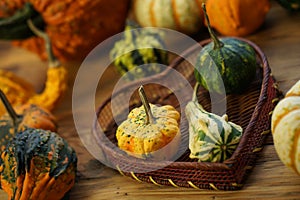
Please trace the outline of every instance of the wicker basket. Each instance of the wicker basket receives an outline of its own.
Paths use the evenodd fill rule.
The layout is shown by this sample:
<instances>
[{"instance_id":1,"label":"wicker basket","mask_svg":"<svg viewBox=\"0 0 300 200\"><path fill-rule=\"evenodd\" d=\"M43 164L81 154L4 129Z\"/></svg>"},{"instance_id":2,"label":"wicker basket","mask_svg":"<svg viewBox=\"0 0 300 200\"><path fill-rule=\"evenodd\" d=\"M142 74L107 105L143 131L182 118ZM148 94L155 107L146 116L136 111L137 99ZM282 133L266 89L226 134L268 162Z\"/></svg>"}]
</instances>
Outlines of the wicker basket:
<instances>
[{"instance_id":1,"label":"wicker basket","mask_svg":"<svg viewBox=\"0 0 300 200\"><path fill-rule=\"evenodd\" d=\"M117 121L126 119L129 109L141 105L138 95L136 93L132 94L130 89L137 89L141 84L141 80L132 82L115 92L113 96L102 103L97 112L97 118L94 123L93 134L106 157L107 162L110 162L122 175L129 176L139 181L143 181L159 185L171 185L177 187L191 187L200 189L233 190L241 189L246 179L247 175L251 170L255 164L256 157L262 149L267 134L270 133L270 116L275 105L278 95L275 82L268 64L266 57L259 47L253 43L245 39L237 38L246 42L254 48L257 54L257 76L245 93L238 95L227 95L225 99L220 99L219 102L211 102L209 93L203 89L198 90L199 102L209 111L212 105L222 104L226 100L227 109L226 112L230 118L229 120L241 125L244 129L244 133L239 144L232 157L222 163L214 163L198 162L189 158L189 151L187 147L189 134L187 122L182 112L181 130L182 139L179 151L181 156L174 162L168 161L155 162L155 161L139 159L128 155L118 148L115 133L117 126ZM157 75L145 78L143 81L146 93L153 94L148 97L150 102L160 104L169 104L174 106L180 111L184 105L181 98L180 104L173 91L160 84L154 84L158 81L166 80L174 85L178 91L184 91L186 87L190 87L195 84L194 75L194 68L185 58L195 59L199 50L196 46L187 50L183 55L173 60L168 69ZM168 78L171 69L175 69L185 77L190 85L176 84L177 79ZM117 117L113 117L111 106L111 99L117 102L114 106L118 106L119 114ZM121 101L127 95L131 95L129 105ZM201 47L205 45L211 40L205 40L200 42ZM191 100L191 95L186 95L185 103ZM100 125L103 132L101 133L98 125ZM142 168L146 172L141 172Z\"/></svg>"}]
</instances>

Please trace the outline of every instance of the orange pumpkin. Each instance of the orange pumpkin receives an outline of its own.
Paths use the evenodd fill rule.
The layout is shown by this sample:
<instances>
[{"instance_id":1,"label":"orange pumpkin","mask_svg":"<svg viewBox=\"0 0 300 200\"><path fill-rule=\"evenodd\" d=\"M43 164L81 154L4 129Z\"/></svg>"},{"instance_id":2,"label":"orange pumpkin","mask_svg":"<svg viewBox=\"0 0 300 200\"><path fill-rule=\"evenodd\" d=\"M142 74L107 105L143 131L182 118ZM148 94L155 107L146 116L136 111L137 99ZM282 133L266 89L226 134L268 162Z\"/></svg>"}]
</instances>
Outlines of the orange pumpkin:
<instances>
[{"instance_id":1,"label":"orange pumpkin","mask_svg":"<svg viewBox=\"0 0 300 200\"><path fill-rule=\"evenodd\" d=\"M78 1L68 0L1 0L0 5L0 15L1 21L10 19L9 17L13 16L19 20L13 20L8 23L0 23L0 29L5 28L6 32L15 34L3 35L3 37L0 32L0 38L17 39L26 39L13 42L18 45L39 54L45 60L47 55L44 49L44 43L43 39L35 37L24 24L28 18L32 18L36 26L40 28L44 28L53 42L53 50L58 59L62 61L73 60L82 60L94 47L107 38L123 30L127 15L130 0L82 0ZM27 14L23 9L28 9Z\"/></svg>"},{"instance_id":2,"label":"orange pumpkin","mask_svg":"<svg viewBox=\"0 0 300 200\"><path fill-rule=\"evenodd\" d=\"M243 36L251 34L255 31L262 25L265 20L266 15L270 9L270 4L269 0L216 0L207 0L206 5L207 13L209 17L211 26L223 35L232 36Z\"/></svg>"}]
</instances>

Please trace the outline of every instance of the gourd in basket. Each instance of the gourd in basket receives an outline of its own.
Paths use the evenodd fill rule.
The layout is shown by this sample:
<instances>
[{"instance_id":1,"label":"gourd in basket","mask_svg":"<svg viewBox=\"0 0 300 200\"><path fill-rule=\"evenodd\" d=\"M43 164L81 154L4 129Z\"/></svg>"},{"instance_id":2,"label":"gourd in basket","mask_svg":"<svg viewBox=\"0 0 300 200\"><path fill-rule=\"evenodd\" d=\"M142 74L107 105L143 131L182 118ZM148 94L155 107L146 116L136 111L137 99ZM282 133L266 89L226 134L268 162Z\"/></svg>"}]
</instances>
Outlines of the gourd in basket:
<instances>
[{"instance_id":1,"label":"gourd in basket","mask_svg":"<svg viewBox=\"0 0 300 200\"><path fill-rule=\"evenodd\" d=\"M123 30L126 19L130 0L82 0L78 1L66 0L2 0L0 4L0 38L14 40L14 44L18 45L38 54L41 58L46 59L47 55L44 46L44 42L42 39L35 37L26 24L27 19L32 19L35 26L45 30L53 42L53 50L58 59L64 62L66 61L81 60L98 44L109 37Z\"/></svg>"},{"instance_id":2,"label":"gourd in basket","mask_svg":"<svg viewBox=\"0 0 300 200\"><path fill-rule=\"evenodd\" d=\"M195 68L195 78L203 87L211 92L222 93L226 92L226 94L238 93L242 93L249 85L255 76L256 70L256 54L254 49L250 45L245 42L233 37L222 38L218 38L210 26L210 21L207 14L205 5L203 2L202 6L210 35L213 41L202 48L197 57Z\"/></svg>"},{"instance_id":3,"label":"gourd in basket","mask_svg":"<svg viewBox=\"0 0 300 200\"><path fill-rule=\"evenodd\" d=\"M286 94L284 98L277 104L273 112L272 116L271 127L274 143L275 148L278 155L281 161L287 166L293 170L300 176L300 113L300 79L297 83L292 86Z\"/></svg>"},{"instance_id":4,"label":"gourd in basket","mask_svg":"<svg viewBox=\"0 0 300 200\"><path fill-rule=\"evenodd\" d=\"M176 154L179 146L180 138L179 120L180 116L179 112L171 105L157 106L149 103L146 96L146 95L142 85L139 89L139 94L143 104L141 107L135 108L129 113L128 118L119 125L116 132L116 136L119 148L131 155L139 158L155 160L169 160Z\"/></svg>"},{"instance_id":5,"label":"gourd in basket","mask_svg":"<svg viewBox=\"0 0 300 200\"><path fill-rule=\"evenodd\" d=\"M49 65L47 72L47 78L43 92L36 93L33 85L24 80L24 79L9 71L4 70L0 70L0 88L6 95L10 102L14 106L16 106L28 103L37 105L48 110L53 110L60 101L65 93L67 86L67 69L61 64L57 58L53 55L51 42L49 38L45 33L40 31L33 25L31 21L28 21L29 26L32 30L46 41L46 50L48 55ZM5 113L4 107L0 104L0 116Z\"/></svg>"},{"instance_id":6,"label":"gourd in basket","mask_svg":"<svg viewBox=\"0 0 300 200\"><path fill-rule=\"evenodd\" d=\"M188 102L185 109L186 116L189 123L189 140L190 158L196 159L200 162L222 162L229 158L233 153L238 145L243 132L242 127L232 122L228 121L228 117L226 114L221 117L213 113L208 112L198 103L197 94L199 83L195 83L194 92L192 101Z\"/></svg>"}]
</instances>

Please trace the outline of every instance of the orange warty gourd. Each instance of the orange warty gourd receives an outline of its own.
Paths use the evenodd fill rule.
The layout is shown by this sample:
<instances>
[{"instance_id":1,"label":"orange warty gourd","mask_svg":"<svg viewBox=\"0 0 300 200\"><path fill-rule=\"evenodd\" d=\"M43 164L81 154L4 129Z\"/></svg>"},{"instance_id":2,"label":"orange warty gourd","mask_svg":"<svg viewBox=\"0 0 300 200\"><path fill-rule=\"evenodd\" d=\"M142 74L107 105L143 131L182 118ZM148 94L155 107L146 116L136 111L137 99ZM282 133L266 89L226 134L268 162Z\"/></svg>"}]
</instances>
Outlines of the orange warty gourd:
<instances>
[{"instance_id":1,"label":"orange warty gourd","mask_svg":"<svg viewBox=\"0 0 300 200\"><path fill-rule=\"evenodd\" d=\"M54 53L60 61L77 60L82 60L94 47L107 38L123 30L125 23L130 0L82 0L78 1L70 0L1 0L0 5L0 28L9 34L0 35L0 38L17 40L13 43L30 50L40 55L42 59L46 59L47 55L43 47L44 47L42 38L32 37L33 35L24 24L28 18L33 19L35 25L40 28L44 28L47 33L53 42L53 49ZM13 20L9 19L13 16Z\"/></svg>"},{"instance_id":2,"label":"orange warty gourd","mask_svg":"<svg viewBox=\"0 0 300 200\"><path fill-rule=\"evenodd\" d=\"M262 25L265 20L266 15L269 11L271 6L269 0L259 0L261 1L253 0L207 0L206 5L207 13L210 19L210 23L213 28L217 30L220 34L228 36L243 36L248 35L254 32Z\"/></svg>"}]
</instances>

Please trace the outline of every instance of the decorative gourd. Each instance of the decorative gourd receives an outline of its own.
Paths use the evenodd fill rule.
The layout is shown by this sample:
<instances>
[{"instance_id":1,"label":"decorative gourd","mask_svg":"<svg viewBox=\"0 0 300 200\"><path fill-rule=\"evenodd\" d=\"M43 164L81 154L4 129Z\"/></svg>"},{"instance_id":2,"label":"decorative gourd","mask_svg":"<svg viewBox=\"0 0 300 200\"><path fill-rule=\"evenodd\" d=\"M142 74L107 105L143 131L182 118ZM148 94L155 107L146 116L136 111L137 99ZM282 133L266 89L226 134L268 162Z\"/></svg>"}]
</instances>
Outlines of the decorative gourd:
<instances>
[{"instance_id":1,"label":"decorative gourd","mask_svg":"<svg viewBox=\"0 0 300 200\"><path fill-rule=\"evenodd\" d=\"M300 11L300 0L277 0L277 1L281 6L290 11Z\"/></svg>"},{"instance_id":2,"label":"decorative gourd","mask_svg":"<svg viewBox=\"0 0 300 200\"><path fill-rule=\"evenodd\" d=\"M54 200L59 200L63 198L65 194L69 191L74 184L76 175L77 165L77 157L75 152L64 139L59 136L54 132L57 128L54 117L48 112L34 105L24 105L15 111L8 101L3 92L0 89L0 96L7 109L8 113L0 118L0 182L0 186L8 195L9 199Z\"/></svg>"},{"instance_id":3,"label":"decorative gourd","mask_svg":"<svg viewBox=\"0 0 300 200\"><path fill-rule=\"evenodd\" d=\"M123 30L130 1L128 0L83 0L79 1L61 0L54 0L50 1L40 0L2 0L0 7L0 29L5 31L0 31L0 38L18 40L13 43L36 53L46 60L47 56L44 46L44 41L40 38L33 37L34 35L26 24L27 19L32 19L35 26L45 30L53 42L53 50L58 59L64 61L82 60L94 47L107 38ZM29 38L24 40L24 38Z\"/></svg>"},{"instance_id":4,"label":"decorative gourd","mask_svg":"<svg viewBox=\"0 0 300 200\"><path fill-rule=\"evenodd\" d=\"M242 93L248 86L252 80L255 76L256 70L256 55L255 51L249 44L236 38L226 37L228 38L218 38L213 31L210 26L209 20L206 11L204 3L203 8L208 26L208 28L212 41L208 44L202 48L198 55L195 68L195 78L203 87L211 92L224 93L224 87L227 94L234 93Z\"/></svg>"},{"instance_id":5,"label":"decorative gourd","mask_svg":"<svg viewBox=\"0 0 300 200\"><path fill-rule=\"evenodd\" d=\"M116 136L119 148L131 155L140 158L155 160L169 160L175 155L178 149L180 141L180 131L179 126L180 114L175 108L170 105L165 105L160 107L152 104L149 104L143 88L143 85L139 89L139 93L143 106L135 108L128 114L128 118L119 125L116 132Z\"/></svg>"},{"instance_id":6,"label":"decorative gourd","mask_svg":"<svg viewBox=\"0 0 300 200\"><path fill-rule=\"evenodd\" d=\"M199 84L200 83L196 83L194 90L193 99L186 105L185 112L189 125L189 140L190 158L194 159L198 159L199 162L222 162L227 159L231 157L237 146L239 142L243 132L242 127L238 125L228 121L228 117L226 114L221 117L215 114L205 111L203 107L198 103L197 96L197 92Z\"/></svg>"},{"instance_id":7,"label":"decorative gourd","mask_svg":"<svg viewBox=\"0 0 300 200\"><path fill-rule=\"evenodd\" d=\"M123 75L126 80L133 80L144 77L152 75L161 72L163 68L157 65L157 63L164 64L168 65L168 52L163 50L167 48L163 40L164 34L162 31L156 30L142 29L136 24L128 20L125 30L123 38L115 43L113 48L110 53L110 57L114 65L122 76ZM148 66L140 66L146 64Z\"/></svg>"},{"instance_id":8,"label":"decorative gourd","mask_svg":"<svg viewBox=\"0 0 300 200\"><path fill-rule=\"evenodd\" d=\"M18 133L9 143L4 151L2 152L0 160L0 181L1 187L8 195L8 199L19 200L23 199L40 200L61 200L65 195L73 186L75 182L77 166L77 157L75 152L68 144L65 140L53 132L40 129L27 128L23 131Z\"/></svg>"},{"instance_id":9,"label":"decorative gourd","mask_svg":"<svg viewBox=\"0 0 300 200\"><path fill-rule=\"evenodd\" d=\"M133 12L136 19L143 27L160 27L172 29L183 32L187 34L192 34L198 32L203 25L203 15L201 7L202 0L148 0L133 0Z\"/></svg>"},{"instance_id":10,"label":"decorative gourd","mask_svg":"<svg viewBox=\"0 0 300 200\"><path fill-rule=\"evenodd\" d=\"M43 129L52 131L56 131L57 127L55 117L51 113L46 110L39 107L33 104L26 104L18 106L14 109L6 97L4 93L0 89L0 97L7 111L7 113L0 117L0 148L1 146L0 153L4 149L7 144L12 138L16 136L17 132L19 132L27 128L27 127Z\"/></svg>"},{"instance_id":11,"label":"decorative gourd","mask_svg":"<svg viewBox=\"0 0 300 200\"><path fill-rule=\"evenodd\" d=\"M60 63L52 53L51 44L49 37L45 34L41 32L34 27L30 21L29 25L32 30L41 37L43 37L46 41L46 47L49 59L49 67L47 70L47 78L45 86L43 91L39 93L36 93L34 87L29 83L20 77L8 71L0 70L0 89L4 92L11 103L14 106L20 105L28 103L37 105L48 110L52 110L59 103L65 92L67 88L67 72L66 68L62 65ZM0 116L4 114L5 110L3 106L0 106Z\"/></svg>"},{"instance_id":12,"label":"decorative gourd","mask_svg":"<svg viewBox=\"0 0 300 200\"><path fill-rule=\"evenodd\" d=\"M210 18L212 28L214 28L223 35L232 36L245 36L253 33L260 28L264 21L266 16L270 9L271 5L269 0L262 0L258 1L254 0L207 0L206 2L208 15Z\"/></svg>"},{"instance_id":13,"label":"decorative gourd","mask_svg":"<svg viewBox=\"0 0 300 200\"><path fill-rule=\"evenodd\" d=\"M295 171L300 176L300 117L300 79L297 83L292 86L286 94L284 98L277 104L273 112L271 120L271 129L273 137L275 149L281 161L288 167Z\"/></svg>"}]
</instances>

